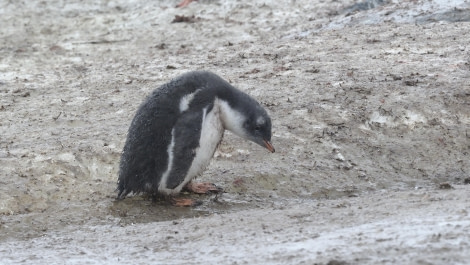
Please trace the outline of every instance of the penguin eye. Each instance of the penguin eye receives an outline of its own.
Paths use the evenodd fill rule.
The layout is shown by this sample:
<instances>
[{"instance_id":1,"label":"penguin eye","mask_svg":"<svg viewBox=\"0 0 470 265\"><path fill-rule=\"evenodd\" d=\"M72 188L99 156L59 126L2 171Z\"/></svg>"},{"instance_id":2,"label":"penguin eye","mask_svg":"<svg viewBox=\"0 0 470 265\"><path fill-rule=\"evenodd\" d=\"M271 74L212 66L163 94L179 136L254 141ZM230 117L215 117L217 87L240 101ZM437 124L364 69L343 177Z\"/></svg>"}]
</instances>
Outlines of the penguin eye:
<instances>
[{"instance_id":1,"label":"penguin eye","mask_svg":"<svg viewBox=\"0 0 470 265\"><path fill-rule=\"evenodd\" d=\"M256 125L255 130L258 131L262 128L261 127L260 125Z\"/></svg>"}]
</instances>

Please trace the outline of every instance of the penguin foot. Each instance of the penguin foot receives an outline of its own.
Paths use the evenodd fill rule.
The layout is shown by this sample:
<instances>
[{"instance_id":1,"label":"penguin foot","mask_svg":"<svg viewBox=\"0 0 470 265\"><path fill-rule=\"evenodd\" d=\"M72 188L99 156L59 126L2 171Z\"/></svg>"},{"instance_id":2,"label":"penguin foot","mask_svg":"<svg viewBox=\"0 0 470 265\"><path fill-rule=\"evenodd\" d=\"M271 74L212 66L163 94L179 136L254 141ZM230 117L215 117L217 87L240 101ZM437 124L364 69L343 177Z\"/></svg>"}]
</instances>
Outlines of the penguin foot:
<instances>
[{"instance_id":1,"label":"penguin foot","mask_svg":"<svg viewBox=\"0 0 470 265\"><path fill-rule=\"evenodd\" d=\"M188 198L171 198L171 200L170 201L173 206L180 207L193 207L201 205L203 203L200 201Z\"/></svg>"},{"instance_id":2,"label":"penguin foot","mask_svg":"<svg viewBox=\"0 0 470 265\"><path fill-rule=\"evenodd\" d=\"M184 0L175 7L179 7L178 8L184 7L189 5L193 0Z\"/></svg>"},{"instance_id":3,"label":"penguin foot","mask_svg":"<svg viewBox=\"0 0 470 265\"><path fill-rule=\"evenodd\" d=\"M219 187L212 183L195 183L191 182L186 185L185 189L191 192L198 194L207 194L212 192L213 193L219 193L223 191L223 189Z\"/></svg>"}]
</instances>

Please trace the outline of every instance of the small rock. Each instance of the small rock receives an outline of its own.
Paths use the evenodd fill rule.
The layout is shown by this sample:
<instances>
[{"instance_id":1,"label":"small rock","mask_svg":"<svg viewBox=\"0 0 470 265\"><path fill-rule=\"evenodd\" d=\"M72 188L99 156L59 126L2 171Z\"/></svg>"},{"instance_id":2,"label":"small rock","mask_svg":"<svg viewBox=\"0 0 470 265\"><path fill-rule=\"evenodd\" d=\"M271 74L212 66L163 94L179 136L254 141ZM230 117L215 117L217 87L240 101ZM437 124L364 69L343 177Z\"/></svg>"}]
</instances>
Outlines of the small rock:
<instances>
[{"instance_id":1,"label":"small rock","mask_svg":"<svg viewBox=\"0 0 470 265\"><path fill-rule=\"evenodd\" d=\"M337 260L331 260L326 264L329 265L347 265L350 263L345 262L347 261Z\"/></svg>"},{"instance_id":2,"label":"small rock","mask_svg":"<svg viewBox=\"0 0 470 265\"><path fill-rule=\"evenodd\" d=\"M453 188L449 183L445 182L439 184L439 189L453 189Z\"/></svg>"},{"instance_id":3,"label":"small rock","mask_svg":"<svg viewBox=\"0 0 470 265\"><path fill-rule=\"evenodd\" d=\"M179 15L175 15L175 17L172 23L183 23L181 22L188 23L192 23L196 22L200 20L200 18L193 16L195 15L191 16Z\"/></svg>"},{"instance_id":4,"label":"small rock","mask_svg":"<svg viewBox=\"0 0 470 265\"><path fill-rule=\"evenodd\" d=\"M408 80L404 81L404 84L407 86L417 86L417 85L419 81L417 80Z\"/></svg>"}]
</instances>

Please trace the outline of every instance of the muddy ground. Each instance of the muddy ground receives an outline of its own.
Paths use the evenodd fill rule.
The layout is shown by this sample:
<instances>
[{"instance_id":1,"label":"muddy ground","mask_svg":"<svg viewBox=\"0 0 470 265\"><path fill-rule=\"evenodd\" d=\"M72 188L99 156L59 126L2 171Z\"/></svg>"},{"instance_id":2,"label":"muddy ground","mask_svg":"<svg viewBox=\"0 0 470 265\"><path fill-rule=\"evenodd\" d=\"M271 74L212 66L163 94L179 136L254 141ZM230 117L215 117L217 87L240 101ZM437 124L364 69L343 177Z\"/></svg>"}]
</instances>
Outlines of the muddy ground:
<instances>
[{"instance_id":1,"label":"muddy ground","mask_svg":"<svg viewBox=\"0 0 470 265\"><path fill-rule=\"evenodd\" d=\"M177 1L0 1L0 264L113 264L117 262L139 264L465 264L470 258L470 163L469 159L470 145L470 4L464 1L371 1L359 4L353 1L197 1L184 8L175 8ZM274 154L227 133L209 168L198 180L214 182L226 190L222 195L192 196L204 202L197 208L176 208L138 195L119 202L114 201L119 159L129 124L140 102L154 89L176 76L196 68L213 71L262 102L272 117Z\"/></svg>"}]
</instances>

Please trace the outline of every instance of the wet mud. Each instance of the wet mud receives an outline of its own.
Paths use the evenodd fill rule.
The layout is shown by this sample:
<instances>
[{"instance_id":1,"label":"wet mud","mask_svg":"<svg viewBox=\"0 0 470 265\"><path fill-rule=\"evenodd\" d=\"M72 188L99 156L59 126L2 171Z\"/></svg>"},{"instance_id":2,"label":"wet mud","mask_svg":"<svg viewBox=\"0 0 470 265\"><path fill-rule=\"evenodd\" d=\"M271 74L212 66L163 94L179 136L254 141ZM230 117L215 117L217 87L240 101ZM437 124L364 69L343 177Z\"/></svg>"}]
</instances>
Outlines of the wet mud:
<instances>
[{"instance_id":1,"label":"wet mud","mask_svg":"<svg viewBox=\"0 0 470 265\"><path fill-rule=\"evenodd\" d=\"M214 262L271 264L276 263L305 263L384 264L397 263L463 264L470 258L464 250L469 244L468 232L470 125L470 60L467 12L470 6L464 1L256 1L200 1L178 9L175 1L104 1L0 2L0 236L0 255L5 263L60 263L65 259L74 264L113 264L117 261L153 262L181 264L191 259L195 263ZM227 132L209 167L197 180L212 182L225 189L221 196L182 194L202 201L202 205L192 208L175 208L165 202L138 195L115 201L118 164L129 124L140 103L156 87L185 72L203 69L213 71L260 101L272 116L274 155Z\"/></svg>"}]
</instances>

